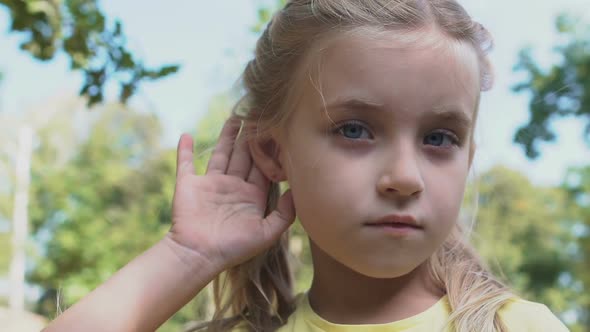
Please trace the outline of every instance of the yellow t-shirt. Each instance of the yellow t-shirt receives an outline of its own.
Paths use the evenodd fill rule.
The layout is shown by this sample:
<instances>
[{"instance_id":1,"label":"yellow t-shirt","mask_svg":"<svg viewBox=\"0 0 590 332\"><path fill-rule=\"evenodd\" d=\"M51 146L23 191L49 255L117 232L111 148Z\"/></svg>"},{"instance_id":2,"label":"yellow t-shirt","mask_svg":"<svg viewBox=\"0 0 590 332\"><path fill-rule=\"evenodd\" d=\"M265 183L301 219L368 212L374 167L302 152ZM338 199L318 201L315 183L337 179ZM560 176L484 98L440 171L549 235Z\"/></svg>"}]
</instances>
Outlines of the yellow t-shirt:
<instances>
[{"instance_id":1,"label":"yellow t-shirt","mask_svg":"<svg viewBox=\"0 0 590 332\"><path fill-rule=\"evenodd\" d=\"M402 320L384 324L371 324L355 325L337 324L327 321L315 313L309 304L307 293L299 293L297 297L297 308L289 318L287 324L281 327L277 332L402 332L427 332L440 331L450 313L450 306L446 295L431 307L420 313ZM499 315L510 332L565 332L570 330L543 304L527 301L519 298L515 298L500 309Z\"/></svg>"}]
</instances>

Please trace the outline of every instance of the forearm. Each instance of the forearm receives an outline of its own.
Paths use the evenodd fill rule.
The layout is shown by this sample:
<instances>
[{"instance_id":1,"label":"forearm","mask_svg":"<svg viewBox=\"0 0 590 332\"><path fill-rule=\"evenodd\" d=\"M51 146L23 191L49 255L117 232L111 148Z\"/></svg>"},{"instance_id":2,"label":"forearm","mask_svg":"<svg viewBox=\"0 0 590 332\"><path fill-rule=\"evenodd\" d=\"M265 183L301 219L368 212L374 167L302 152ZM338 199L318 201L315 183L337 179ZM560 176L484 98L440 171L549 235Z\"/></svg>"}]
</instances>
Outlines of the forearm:
<instances>
[{"instance_id":1,"label":"forearm","mask_svg":"<svg viewBox=\"0 0 590 332\"><path fill-rule=\"evenodd\" d=\"M153 331L162 324L204 288L222 269L193 253L179 247L167 237L166 237L129 263L105 282L53 321L44 331Z\"/></svg>"}]
</instances>

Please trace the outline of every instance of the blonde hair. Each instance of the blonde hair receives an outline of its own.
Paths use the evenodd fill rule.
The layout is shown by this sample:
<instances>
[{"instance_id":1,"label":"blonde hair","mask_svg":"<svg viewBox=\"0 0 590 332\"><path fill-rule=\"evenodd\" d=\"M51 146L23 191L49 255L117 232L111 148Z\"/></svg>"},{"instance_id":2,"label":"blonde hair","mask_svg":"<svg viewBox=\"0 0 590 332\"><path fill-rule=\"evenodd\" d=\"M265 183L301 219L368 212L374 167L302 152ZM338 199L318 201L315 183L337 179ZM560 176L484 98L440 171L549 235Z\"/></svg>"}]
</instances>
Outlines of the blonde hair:
<instances>
[{"instance_id":1,"label":"blonde hair","mask_svg":"<svg viewBox=\"0 0 590 332\"><path fill-rule=\"evenodd\" d=\"M326 36L365 27L386 31L406 32L433 26L450 40L469 43L478 55L480 66L480 85L482 92L491 88L493 77L487 55L493 44L490 35L482 25L472 20L463 7L453 0L291 0L275 14L258 41L254 59L249 62L242 76L246 94L235 106L233 113L255 128L256 133L244 133L264 137L275 127L284 128L293 109L296 84L299 79L298 73L311 49ZM285 233L272 248L244 263L227 270L213 281L215 312L211 321L190 327L186 330L228 331L239 325L250 331L273 331L285 324L289 316L295 309L292 277L288 261L288 233ZM461 226L458 222L444 243L428 261L430 274L437 287L447 295L452 310L447 326L458 331L506 331L496 312L513 296L506 287L490 273L467 241ZM276 208L280 190L278 183L272 183L265 216ZM474 111L477 118L478 106Z\"/></svg>"}]
</instances>

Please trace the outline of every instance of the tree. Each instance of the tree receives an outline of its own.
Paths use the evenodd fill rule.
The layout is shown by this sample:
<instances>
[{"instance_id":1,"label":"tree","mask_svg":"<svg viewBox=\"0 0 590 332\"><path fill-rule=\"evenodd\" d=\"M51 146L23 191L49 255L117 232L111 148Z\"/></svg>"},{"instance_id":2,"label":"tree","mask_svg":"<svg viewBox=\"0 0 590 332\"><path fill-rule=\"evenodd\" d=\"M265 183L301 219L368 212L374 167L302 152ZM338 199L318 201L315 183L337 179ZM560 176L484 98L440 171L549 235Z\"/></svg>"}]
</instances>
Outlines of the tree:
<instances>
[{"instance_id":1,"label":"tree","mask_svg":"<svg viewBox=\"0 0 590 332\"><path fill-rule=\"evenodd\" d=\"M0 232L0 276L9 274L8 273L12 252L11 237L11 233L2 231L4 232Z\"/></svg>"},{"instance_id":2,"label":"tree","mask_svg":"<svg viewBox=\"0 0 590 332\"><path fill-rule=\"evenodd\" d=\"M96 0L0 0L0 4L7 8L12 19L10 30L27 35L19 47L38 60L46 61L54 58L58 51L63 51L70 59L70 69L83 72L85 80L79 94L87 97L89 106L102 102L104 85L111 80L120 84L119 100L124 103L133 95L142 81L159 79L178 71L178 65L167 65L157 68L146 68L141 60L135 58L131 52L125 48L126 39L120 22L116 20L110 29L107 25L107 20L99 8Z\"/></svg>"},{"instance_id":3,"label":"tree","mask_svg":"<svg viewBox=\"0 0 590 332\"><path fill-rule=\"evenodd\" d=\"M528 93L531 97L529 105L530 118L528 123L517 130L514 137L516 143L522 145L528 158L534 159L539 156L538 146L539 141L554 141L556 136L550 125L559 118L572 117L580 118L586 125L582 138L590 147L590 25L571 15L562 14L558 17L555 23L562 42L555 46L555 52L561 56L562 62L552 65L548 70L544 70L535 62L530 47L521 51L515 70L525 72L529 78L512 88L515 92ZM572 284L572 289L582 294L587 294L590 287L588 260L590 256L590 202L589 198L590 188L590 166L570 169L562 187L568 194L568 201L572 203L570 209L575 212L570 225L575 238L568 245L576 256L572 273L577 283ZM578 298L580 308L577 315L582 325L590 327L590 302L589 295Z\"/></svg>"},{"instance_id":4,"label":"tree","mask_svg":"<svg viewBox=\"0 0 590 332\"><path fill-rule=\"evenodd\" d=\"M41 286L47 290L56 289L64 285L64 294L68 300L76 300L133 257L140 249L155 241L156 232L165 228L166 209L160 205L153 206L154 196L170 194L170 188L161 181L171 181L165 174L171 174L164 162L156 158L161 153L158 149L159 125L156 119L128 110L122 111L119 105L108 105L103 108L94 123L85 123L91 128L87 137L77 135L73 126L64 126L62 118L67 117L67 113L57 115L52 122L37 132L39 143L33 155L30 193L31 201L36 203L30 205L31 233L39 251L35 266L28 276L28 281ZM60 151L64 139L76 142L69 152ZM157 176L145 176L150 172L162 172Z\"/></svg>"},{"instance_id":5,"label":"tree","mask_svg":"<svg viewBox=\"0 0 590 332\"><path fill-rule=\"evenodd\" d=\"M12 253L12 250L10 233L5 230L9 224L7 219L2 218L2 213L0 212L0 275L4 275L8 274L9 266ZM4 154L0 150L0 174L7 171L7 165ZM0 200L0 211L5 211L8 210L8 201ZM3 186L0 186L0 196L2 193L6 194L7 188L3 188ZM0 87L2 82L2 72L0 72ZM0 120L2 120L1 116Z\"/></svg>"},{"instance_id":6,"label":"tree","mask_svg":"<svg viewBox=\"0 0 590 332\"><path fill-rule=\"evenodd\" d=\"M577 240L574 244L573 249L575 253L575 259L573 267L576 277L576 283L572 285L572 289L578 292L582 295L579 301L581 308L577 313L581 321L586 327L586 331L590 331L590 291L590 266L587 264L590 259L590 165L579 167L571 168L568 173L562 186L568 193L568 200L572 202L573 226L571 230Z\"/></svg>"},{"instance_id":7,"label":"tree","mask_svg":"<svg viewBox=\"0 0 590 332\"><path fill-rule=\"evenodd\" d=\"M567 275L573 275L572 262L574 258L565 248L574 239L570 232L571 212L567 192L561 188L541 187L532 185L524 174L499 166L497 166L482 174L476 182L476 188L472 188L466 196L466 204L472 201L475 189L479 195L473 239L478 251L490 264L497 274L502 275L508 283L524 296L544 303L560 313L567 310L573 299L577 299L577 294L568 291L567 285L560 285L560 279Z\"/></svg>"},{"instance_id":8,"label":"tree","mask_svg":"<svg viewBox=\"0 0 590 332\"><path fill-rule=\"evenodd\" d=\"M562 57L562 62L552 66L548 70L544 70L537 64L532 55L532 48L526 48L521 50L515 70L525 72L529 78L513 87L514 92L528 92L531 96L529 107L530 118L528 123L517 130L514 137L516 143L522 145L528 158L535 159L539 154L537 146L538 141L554 141L556 137L554 132L550 125L557 119L567 117L578 117L587 123L583 136L588 144L590 141L590 25L586 25L574 17L566 15L560 15L556 20L556 28L563 42L555 47L555 51Z\"/></svg>"},{"instance_id":9,"label":"tree","mask_svg":"<svg viewBox=\"0 0 590 332\"><path fill-rule=\"evenodd\" d=\"M61 111L51 114L50 121L36 131L38 138L32 164L31 201L30 210L32 241L36 245L30 250L34 263L27 277L29 283L42 287L43 294L35 310L51 319L57 314L56 299L60 299L61 305L67 307L74 303L104 281L136 256L161 239L170 227L170 208L174 187L176 159L176 149L159 147L160 125L157 118L124 107L120 104L103 105L98 112L91 114L81 109L79 103L74 103L69 107L57 107ZM201 120L195 136L196 170L202 174L222 126L229 113L229 100L223 96L215 99L211 104L209 114ZM210 318L209 292L202 292L159 329L163 331L177 331L189 320ZM0 203L11 200L10 189L7 196L0 195ZM74 126L64 119L80 118Z\"/></svg>"}]
</instances>

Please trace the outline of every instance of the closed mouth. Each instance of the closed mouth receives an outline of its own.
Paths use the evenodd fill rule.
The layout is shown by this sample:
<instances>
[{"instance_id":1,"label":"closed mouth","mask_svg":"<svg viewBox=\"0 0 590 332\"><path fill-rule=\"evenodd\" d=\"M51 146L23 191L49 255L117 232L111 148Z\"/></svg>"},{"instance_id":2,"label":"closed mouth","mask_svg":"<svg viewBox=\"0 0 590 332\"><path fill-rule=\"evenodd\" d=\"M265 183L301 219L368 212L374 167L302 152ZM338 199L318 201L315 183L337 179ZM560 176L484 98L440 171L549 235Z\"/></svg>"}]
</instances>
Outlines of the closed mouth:
<instances>
[{"instance_id":1,"label":"closed mouth","mask_svg":"<svg viewBox=\"0 0 590 332\"><path fill-rule=\"evenodd\" d=\"M409 214L389 214L382 217L366 223L367 225L372 226L386 227L397 228L404 228L423 229L420 224L415 217Z\"/></svg>"},{"instance_id":2,"label":"closed mouth","mask_svg":"<svg viewBox=\"0 0 590 332\"><path fill-rule=\"evenodd\" d=\"M404 223L370 223L366 225L368 226L379 227L384 227L403 228L408 228L421 229L423 228L416 225Z\"/></svg>"}]
</instances>

